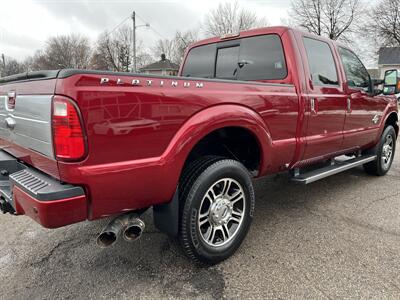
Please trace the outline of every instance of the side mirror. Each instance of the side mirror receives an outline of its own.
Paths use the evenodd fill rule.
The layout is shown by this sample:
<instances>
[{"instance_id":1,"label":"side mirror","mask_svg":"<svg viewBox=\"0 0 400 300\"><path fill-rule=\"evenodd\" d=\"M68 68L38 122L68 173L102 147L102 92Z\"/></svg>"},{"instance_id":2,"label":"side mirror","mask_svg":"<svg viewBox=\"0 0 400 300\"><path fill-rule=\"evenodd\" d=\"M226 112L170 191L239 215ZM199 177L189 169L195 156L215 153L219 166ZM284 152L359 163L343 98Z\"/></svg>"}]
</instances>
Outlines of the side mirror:
<instances>
[{"instance_id":1,"label":"side mirror","mask_svg":"<svg viewBox=\"0 0 400 300\"><path fill-rule=\"evenodd\" d=\"M383 90L383 94L388 95L393 95L399 93L400 93L400 74L399 70L393 69L395 70L389 70L385 72L384 83Z\"/></svg>"}]
</instances>

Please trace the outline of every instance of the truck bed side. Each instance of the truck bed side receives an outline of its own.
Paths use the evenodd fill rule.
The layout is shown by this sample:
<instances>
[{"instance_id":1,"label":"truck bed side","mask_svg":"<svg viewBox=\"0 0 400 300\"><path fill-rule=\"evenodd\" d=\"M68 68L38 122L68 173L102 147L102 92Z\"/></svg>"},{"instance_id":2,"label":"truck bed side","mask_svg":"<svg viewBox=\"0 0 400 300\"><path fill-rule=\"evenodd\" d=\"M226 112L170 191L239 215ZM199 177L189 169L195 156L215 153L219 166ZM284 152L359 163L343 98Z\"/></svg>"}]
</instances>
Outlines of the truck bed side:
<instances>
[{"instance_id":1,"label":"truck bed side","mask_svg":"<svg viewBox=\"0 0 400 300\"><path fill-rule=\"evenodd\" d=\"M88 137L88 156L84 161L74 164L59 162L60 180L90 187L89 193L96 203L92 203L91 217L94 218L111 213L169 201L176 187L182 167L190 151L198 141L211 132L223 127L244 127L255 135L263 151L259 174L276 171L279 167L292 161L296 145L296 135L298 115L298 99L295 86L291 84L278 84L258 83L172 78L155 78L143 76L128 76L89 74L79 74L58 80L56 93L75 99L81 110ZM107 84L100 85L102 78L107 78ZM117 200L114 193L117 189L120 195ZM196 87L196 83L202 83L202 88ZM140 84L131 85L139 80Z\"/></svg>"}]
</instances>

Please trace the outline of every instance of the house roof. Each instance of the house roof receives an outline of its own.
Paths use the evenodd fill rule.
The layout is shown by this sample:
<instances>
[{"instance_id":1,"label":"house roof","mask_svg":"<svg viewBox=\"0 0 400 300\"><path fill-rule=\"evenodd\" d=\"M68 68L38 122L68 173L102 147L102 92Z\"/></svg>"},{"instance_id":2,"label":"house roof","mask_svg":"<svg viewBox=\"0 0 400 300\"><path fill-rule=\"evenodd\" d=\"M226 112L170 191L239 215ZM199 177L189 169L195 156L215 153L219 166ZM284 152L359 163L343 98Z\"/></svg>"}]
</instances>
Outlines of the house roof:
<instances>
[{"instance_id":1,"label":"house roof","mask_svg":"<svg viewBox=\"0 0 400 300\"><path fill-rule=\"evenodd\" d=\"M379 49L379 55L378 64L381 65L388 65L399 64L400 66L400 47L383 47Z\"/></svg>"},{"instance_id":2,"label":"house roof","mask_svg":"<svg viewBox=\"0 0 400 300\"><path fill-rule=\"evenodd\" d=\"M150 64L140 69L143 71L148 71L167 70L179 70L179 65L176 64L167 59L164 54L162 55L161 56L161 60L157 62Z\"/></svg>"}]
</instances>

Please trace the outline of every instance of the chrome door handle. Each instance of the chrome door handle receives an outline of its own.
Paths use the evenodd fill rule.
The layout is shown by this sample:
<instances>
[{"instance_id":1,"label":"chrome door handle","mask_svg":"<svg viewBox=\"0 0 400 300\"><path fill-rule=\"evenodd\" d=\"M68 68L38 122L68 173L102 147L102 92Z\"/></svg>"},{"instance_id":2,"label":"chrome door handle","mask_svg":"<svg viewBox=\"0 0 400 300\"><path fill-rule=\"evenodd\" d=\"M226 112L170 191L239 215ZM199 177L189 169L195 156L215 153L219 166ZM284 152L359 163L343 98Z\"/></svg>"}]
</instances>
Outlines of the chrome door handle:
<instances>
[{"instance_id":1,"label":"chrome door handle","mask_svg":"<svg viewBox=\"0 0 400 300\"><path fill-rule=\"evenodd\" d=\"M310 101L311 112L315 114L316 114L315 103L315 99L313 98L311 98Z\"/></svg>"},{"instance_id":2,"label":"chrome door handle","mask_svg":"<svg viewBox=\"0 0 400 300\"><path fill-rule=\"evenodd\" d=\"M349 96L347 99L347 112L349 112L350 114L351 110L351 100Z\"/></svg>"}]
</instances>

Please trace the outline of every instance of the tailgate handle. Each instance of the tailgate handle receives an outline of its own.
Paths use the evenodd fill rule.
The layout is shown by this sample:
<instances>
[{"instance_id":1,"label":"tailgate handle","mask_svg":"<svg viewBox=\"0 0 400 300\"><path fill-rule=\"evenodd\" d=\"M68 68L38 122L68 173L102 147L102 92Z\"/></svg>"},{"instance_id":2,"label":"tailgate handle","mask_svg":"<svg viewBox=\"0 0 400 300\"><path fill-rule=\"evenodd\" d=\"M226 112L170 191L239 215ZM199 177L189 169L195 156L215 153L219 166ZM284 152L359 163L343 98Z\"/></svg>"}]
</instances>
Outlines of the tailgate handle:
<instances>
[{"instance_id":1,"label":"tailgate handle","mask_svg":"<svg viewBox=\"0 0 400 300\"><path fill-rule=\"evenodd\" d=\"M15 129L14 128L16 124L15 120L13 118L9 117L8 116L5 120L6 126L11 129Z\"/></svg>"}]
</instances>

